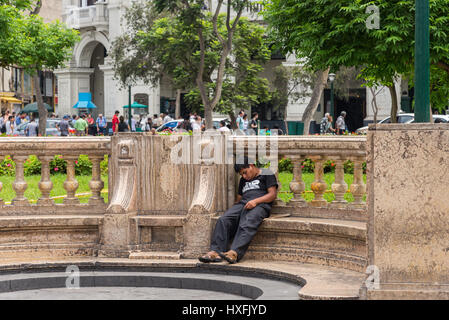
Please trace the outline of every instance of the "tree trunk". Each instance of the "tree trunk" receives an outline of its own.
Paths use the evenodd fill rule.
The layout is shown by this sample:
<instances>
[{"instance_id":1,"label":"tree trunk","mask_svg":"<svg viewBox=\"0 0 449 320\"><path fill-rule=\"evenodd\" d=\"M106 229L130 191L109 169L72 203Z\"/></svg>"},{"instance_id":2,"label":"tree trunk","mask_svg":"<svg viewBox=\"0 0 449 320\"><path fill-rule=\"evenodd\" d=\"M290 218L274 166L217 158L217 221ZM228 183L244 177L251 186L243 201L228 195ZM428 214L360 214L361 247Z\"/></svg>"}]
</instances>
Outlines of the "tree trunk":
<instances>
[{"instance_id":1,"label":"tree trunk","mask_svg":"<svg viewBox=\"0 0 449 320\"><path fill-rule=\"evenodd\" d=\"M34 87L36 96L37 106L38 104L39 122L39 136L45 136L46 132L46 123L48 112L44 105L43 98L40 89L40 78L38 74L38 73L37 69L36 72L33 76Z\"/></svg>"},{"instance_id":2,"label":"tree trunk","mask_svg":"<svg viewBox=\"0 0 449 320\"><path fill-rule=\"evenodd\" d=\"M204 117L206 128L207 129L212 129L213 127L212 115L213 111L212 107L210 105L206 107L205 108L204 113Z\"/></svg>"},{"instance_id":3,"label":"tree trunk","mask_svg":"<svg viewBox=\"0 0 449 320\"><path fill-rule=\"evenodd\" d=\"M228 115L229 115L231 122L231 128L234 130L238 129L237 128L236 117L234 113L235 112L230 111Z\"/></svg>"},{"instance_id":4,"label":"tree trunk","mask_svg":"<svg viewBox=\"0 0 449 320\"><path fill-rule=\"evenodd\" d=\"M383 89L380 89L376 94L376 90L373 88L371 87L369 88L373 96L373 98L371 104L373 112L373 119L374 123L377 123L377 117L378 112L377 97L376 99L377 94Z\"/></svg>"},{"instance_id":5,"label":"tree trunk","mask_svg":"<svg viewBox=\"0 0 449 320\"><path fill-rule=\"evenodd\" d=\"M391 123L397 123L398 102L397 98L396 89L396 88L393 80L393 85L389 86L388 87L390 92L392 104L391 107L391 111L390 115L391 119Z\"/></svg>"},{"instance_id":6,"label":"tree trunk","mask_svg":"<svg viewBox=\"0 0 449 320\"><path fill-rule=\"evenodd\" d=\"M181 90L179 89L177 89L176 98L176 104L175 115L175 119L180 119L181 115Z\"/></svg>"},{"instance_id":7,"label":"tree trunk","mask_svg":"<svg viewBox=\"0 0 449 320\"><path fill-rule=\"evenodd\" d=\"M327 70L322 70L317 72L317 76L315 81L313 90L312 95L310 101L305 110L302 119L303 124L304 122L304 130L303 134L308 136L310 127L310 123L320 101L323 90L326 85L329 72L330 68L325 69Z\"/></svg>"},{"instance_id":8,"label":"tree trunk","mask_svg":"<svg viewBox=\"0 0 449 320\"><path fill-rule=\"evenodd\" d=\"M30 12L30 15L38 15L40 12L42 5L42 0L38 0L38 3L37 1L36 6L32 12Z\"/></svg>"}]
</instances>

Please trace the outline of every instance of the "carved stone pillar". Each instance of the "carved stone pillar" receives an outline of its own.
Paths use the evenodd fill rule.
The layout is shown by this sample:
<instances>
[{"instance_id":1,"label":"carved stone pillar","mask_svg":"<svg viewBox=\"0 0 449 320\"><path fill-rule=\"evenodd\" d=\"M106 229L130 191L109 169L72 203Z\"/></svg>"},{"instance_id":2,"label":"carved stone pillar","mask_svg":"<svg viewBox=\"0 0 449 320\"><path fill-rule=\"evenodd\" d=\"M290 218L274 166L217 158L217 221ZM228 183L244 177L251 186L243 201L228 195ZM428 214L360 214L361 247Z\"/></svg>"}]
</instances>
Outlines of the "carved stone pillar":
<instances>
[{"instance_id":1,"label":"carved stone pillar","mask_svg":"<svg viewBox=\"0 0 449 320\"><path fill-rule=\"evenodd\" d=\"M75 178L75 161L79 158L76 156L65 156L67 157L63 157L67 160L67 178L63 185L64 189L67 191L67 195L64 199L64 204L70 204L68 205L78 204L80 203L78 198L74 196L78 188L79 184L77 180Z\"/></svg>"},{"instance_id":2,"label":"carved stone pillar","mask_svg":"<svg viewBox=\"0 0 449 320\"><path fill-rule=\"evenodd\" d=\"M39 156L39 160L41 161L41 181L37 184L41 192L41 196L38 201L37 204L41 206L49 206L54 205L54 201L50 197L50 193L53 187L53 183L50 179L50 171L49 164L53 157L54 156Z\"/></svg>"},{"instance_id":3,"label":"carved stone pillar","mask_svg":"<svg viewBox=\"0 0 449 320\"><path fill-rule=\"evenodd\" d=\"M335 196L335 200L331 203L331 207L338 208L342 208L346 206L347 202L344 198L345 193L347 192L348 186L345 181L344 178L344 160L340 159L336 159L338 160L334 160L335 164L335 179L333 184L332 185L332 190Z\"/></svg>"},{"instance_id":4,"label":"carved stone pillar","mask_svg":"<svg viewBox=\"0 0 449 320\"><path fill-rule=\"evenodd\" d=\"M24 194L28 186L28 185L24 178L24 163L29 156L12 156L11 158L15 161L16 167L16 177L12 187L16 193L16 197L12 201L12 205L25 206L30 205L29 201L25 198Z\"/></svg>"},{"instance_id":5,"label":"carved stone pillar","mask_svg":"<svg viewBox=\"0 0 449 320\"><path fill-rule=\"evenodd\" d=\"M99 156L91 156L89 157L92 163L92 179L89 183L89 186L92 192L92 195L89 200L89 204L95 205L100 204L104 204L104 200L101 196L101 191L104 187L104 183L101 178L101 171L100 164L103 159L103 157Z\"/></svg>"},{"instance_id":6,"label":"carved stone pillar","mask_svg":"<svg viewBox=\"0 0 449 320\"><path fill-rule=\"evenodd\" d=\"M354 167L354 177L353 184L351 184L350 189L351 193L352 193L354 198L353 207L362 209L366 208L366 204L363 200L363 196L365 195L366 191L366 186L363 180L363 169L362 165L365 159L359 158L353 159Z\"/></svg>"},{"instance_id":7,"label":"carved stone pillar","mask_svg":"<svg viewBox=\"0 0 449 320\"><path fill-rule=\"evenodd\" d=\"M1 181L0 182L0 193L2 191L3 185ZM0 205L4 205L4 203L3 199L0 198ZM0 161L4 160L3 159L3 157L0 157Z\"/></svg>"},{"instance_id":8,"label":"carved stone pillar","mask_svg":"<svg viewBox=\"0 0 449 320\"><path fill-rule=\"evenodd\" d=\"M302 178L302 167L301 167L304 157L299 156L299 157L292 156L291 158L293 165L293 178L291 183L290 181L290 189L294 196L290 201L289 204L295 207L306 207L307 203L301 194L305 191L305 184Z\"/></svg>"},{"instance_id":9,"label":"carved stone pillar","mask_svg":"<svg viewBox=\"0 0 449 320\"><path fill-rule=\"evenodd\" d=\"M315 172L314 170L315 177L315 181L311 184L311 188L315 195L314 199L312 200L311 205L315 207L325 207L329 204L326 201L323 196L327 189L327 185L324 179L324 172L323 165L325 160L324 157L319 156L315 156L310 158L315 162Z\"/></svg>"}]
</instances>

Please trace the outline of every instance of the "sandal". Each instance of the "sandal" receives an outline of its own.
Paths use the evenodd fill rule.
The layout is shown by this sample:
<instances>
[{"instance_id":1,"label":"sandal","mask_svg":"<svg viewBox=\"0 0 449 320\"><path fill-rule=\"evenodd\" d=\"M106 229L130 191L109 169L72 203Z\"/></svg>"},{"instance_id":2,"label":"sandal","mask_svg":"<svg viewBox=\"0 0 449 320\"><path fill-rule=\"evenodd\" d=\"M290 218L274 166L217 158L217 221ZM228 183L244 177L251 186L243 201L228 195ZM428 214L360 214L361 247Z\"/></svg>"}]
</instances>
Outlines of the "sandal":
<instances>
[{"instance_id":1,"label":"sandal","mask_svg":"<svg viewBox=\"0 0 449 320\"><path fill-rule=\"evenodd\" d=\"M237 257L234 258L230 256L230 255L229 251L225 253L219 252L221 253L218 253L221 258L222 258L231 264L235 264L237 261Z\"/></svg>"},{"instance_id":2,"label":"sandal","mask_svg":"<svg viewBox=\"0 0 449 320\"><path fill-rule=\"evenodd\" d=\"M204 263L211 263L222 262L222 258L218 256L213 256L209 253L205 255L198 258L199 260L200 261Z\"/></svg>"}]
</instances>

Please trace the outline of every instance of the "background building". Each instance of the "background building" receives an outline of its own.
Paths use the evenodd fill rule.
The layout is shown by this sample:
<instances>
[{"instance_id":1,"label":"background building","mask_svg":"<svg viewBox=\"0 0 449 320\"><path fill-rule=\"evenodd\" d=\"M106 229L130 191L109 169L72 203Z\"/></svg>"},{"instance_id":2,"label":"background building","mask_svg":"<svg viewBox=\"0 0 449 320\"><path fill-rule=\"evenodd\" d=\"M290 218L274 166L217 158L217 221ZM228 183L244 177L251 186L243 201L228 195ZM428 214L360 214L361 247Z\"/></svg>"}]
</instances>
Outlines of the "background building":
<instances>
[{"instance_id":1,"label":"background building","mask_svg":"<svg viewBox=\"0 0 449 320\"><path fill-rule=\"evenodd\" d=\"M110 120L116 109L123 113L123 106L128 104L128 88L120 88L119 82L114 79L114 73L111 60L107 55L112 42L125 31L121 21L127 6L131 5L131 0L111 0L107 1L83 0L62 0L62 17L68 26L80 31L81 41L77 43L74 49L73 56L67 67L56 71L58 79L58 114L75 114L73 107L77 102L79 92L92 92L92 102L98 107L92 113L96 115L101 112ZM174 113L176 96L176 90L171 87L170 82L162 79L157 87L151 87L142 83L132 87L132 100L150 106L145 112L149 114L164 112ZM371 95L369 89L358 86L350 90L350 98L346 100L335 98L335 109L334 120L338 115L343 109L348 112L348 121L353 131L374 117L371 107ZM267 105L255 106L254 110L259 111L262 120L277 120L300 121L308 102L308 98L295 101L289 101L284 118L280 119L278 114L273 106ZM296 65L295 57L284 57L274 54L271 60L266 65L263 75L270 81L273 77L273 69L281 64L287 67ZM376 96L379 107L378 120L389 115L391 104L389 91L386 89ZM323 94L319 108L314 119L319 122L325 112L329 111L330 92L327 88ZM257 14L260 5L256 3L245 11L244 15L263 24L262 20ZM214 10L216 0L208 0L207 5L210 10ZM400 90L398 90L398 101L400 101ZM184 102L180 107L185 108ZM223 7L223 13L227 9Z\"/></svg>"}]
</instances>

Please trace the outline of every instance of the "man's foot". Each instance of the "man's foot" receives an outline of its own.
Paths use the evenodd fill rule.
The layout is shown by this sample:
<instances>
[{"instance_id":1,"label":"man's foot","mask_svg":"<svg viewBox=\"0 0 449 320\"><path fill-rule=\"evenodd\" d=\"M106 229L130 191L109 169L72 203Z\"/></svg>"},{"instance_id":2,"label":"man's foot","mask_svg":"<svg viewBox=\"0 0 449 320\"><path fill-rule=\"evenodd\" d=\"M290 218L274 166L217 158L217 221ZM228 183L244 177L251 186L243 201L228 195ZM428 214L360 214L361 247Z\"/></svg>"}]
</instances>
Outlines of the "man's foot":
<instances>
[{"instance_id":1,"label":"man's foot","mask_svg":"<svg viewBox=\"0 0 449 320\"><path fill-rule=\"evenodd\" d=\"M216 251L211 251L206 254L198 258L200 262L207 263L221 262L222 260L222 259Z\"/></svg>"},{"instance_id":2,"label":"man's foot","mask_svg":"<svg viewBox=\"0 0 449 320\"><path fill-rule=\"evenodd\" d=\"M230 250L224 253L219 253L219 256L227 261L231 264L233 264L237 262L237 256L238 258L237 252L234 251L234 250Z\"/></svg>"}]
</instances>

